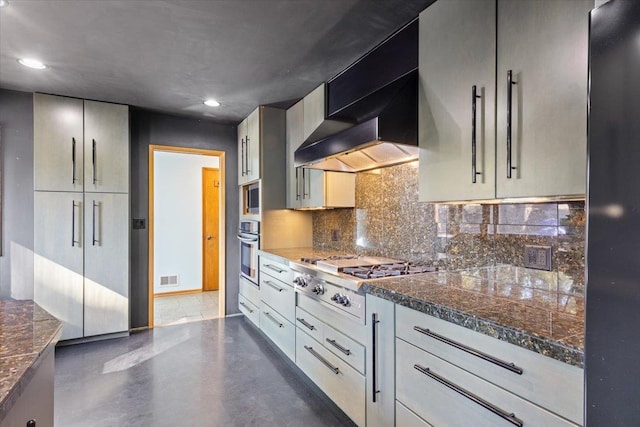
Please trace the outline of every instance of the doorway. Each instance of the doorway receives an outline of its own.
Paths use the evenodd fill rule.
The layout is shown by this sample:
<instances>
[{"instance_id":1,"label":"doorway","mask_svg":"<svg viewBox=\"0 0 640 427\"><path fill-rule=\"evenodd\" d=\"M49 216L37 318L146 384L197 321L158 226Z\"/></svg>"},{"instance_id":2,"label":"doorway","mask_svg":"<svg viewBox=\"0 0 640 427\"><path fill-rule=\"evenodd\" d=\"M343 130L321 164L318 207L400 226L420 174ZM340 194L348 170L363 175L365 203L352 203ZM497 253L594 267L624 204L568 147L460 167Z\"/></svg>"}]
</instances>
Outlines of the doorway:
<instances>
[{"instance_id":1,"label":"doorway","mask_svg":"<svg viewBox=\"0 0 640 427\"><path fill-rule=\"evenodd\" d=\"M149 145L149 327L219 317L225 315L225 239L224 152L168 146Z\"/></svg>"}]
</instances>

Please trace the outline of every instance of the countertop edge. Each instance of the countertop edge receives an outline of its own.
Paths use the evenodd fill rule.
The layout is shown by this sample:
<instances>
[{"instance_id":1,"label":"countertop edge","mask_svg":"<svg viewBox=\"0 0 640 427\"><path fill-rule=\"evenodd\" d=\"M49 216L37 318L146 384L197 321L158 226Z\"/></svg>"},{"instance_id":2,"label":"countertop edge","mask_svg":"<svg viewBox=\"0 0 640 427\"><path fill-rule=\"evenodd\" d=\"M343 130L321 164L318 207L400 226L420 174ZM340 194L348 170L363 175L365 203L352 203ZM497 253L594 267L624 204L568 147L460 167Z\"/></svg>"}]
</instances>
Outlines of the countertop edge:
<instances>
[{"instance_id":1,"label":"countertop edge","mask_svg":"<svg viewBox=\"0 0 640 427\"><path fill-rule=\"evenodd\" d=\"M33 361L11 388L5 397L0 402L0 423L2 421L20 397L33 378L41 363L50 352L54 350L57 343L60 339L62 334L62 324L60 323L56 331L42 351L38 353L34 353L34 359Z\"/></svg>"},{"instance_id":2,"label":"countertop edge","mask_svg":"<svg viewBox=\"0 0 640 427\"><path fill-rule=\"evenodd\" d=\"M405 294L401 294L378 287L371 283L364 282L361 288L361 292L385 299L406 307L488 336L579 368L584 368L584 351L549 338L537 336L537 335L520 329L507 326L448 307L422 299L418 299Z\"/></svg>"}]
</instances>

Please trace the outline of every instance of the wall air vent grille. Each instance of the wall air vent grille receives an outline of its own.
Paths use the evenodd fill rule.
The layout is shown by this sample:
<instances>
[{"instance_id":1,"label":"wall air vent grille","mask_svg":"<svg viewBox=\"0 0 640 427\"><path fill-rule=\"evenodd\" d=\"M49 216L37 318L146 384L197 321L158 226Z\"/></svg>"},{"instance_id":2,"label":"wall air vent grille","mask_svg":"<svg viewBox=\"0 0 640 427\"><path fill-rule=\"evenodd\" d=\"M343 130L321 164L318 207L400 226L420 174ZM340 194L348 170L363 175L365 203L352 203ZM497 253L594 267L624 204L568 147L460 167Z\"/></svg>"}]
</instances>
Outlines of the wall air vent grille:
<instances>
[{"instance_id":1,"label":"wall air vent grille","mask_svg":"<svg viewBox=\"0 0 640 427\"><path fill-rule=\"evenodd\" d=\"M172 275L168 276L160 276L160 285L163 286L174 286L178 285L179 281L177 275Z\"/></svg>"}]
</instances>

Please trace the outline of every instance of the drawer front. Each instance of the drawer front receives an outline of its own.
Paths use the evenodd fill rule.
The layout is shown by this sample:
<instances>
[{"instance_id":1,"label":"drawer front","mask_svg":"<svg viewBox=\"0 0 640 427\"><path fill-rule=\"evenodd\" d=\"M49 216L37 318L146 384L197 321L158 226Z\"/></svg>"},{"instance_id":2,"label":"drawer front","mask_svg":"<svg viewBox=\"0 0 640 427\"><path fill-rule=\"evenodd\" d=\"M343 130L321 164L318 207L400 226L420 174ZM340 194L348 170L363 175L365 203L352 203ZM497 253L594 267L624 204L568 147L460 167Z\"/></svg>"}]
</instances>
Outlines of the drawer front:
<instances>
[{"instance_id":1,"label":"drawer front","mask_svg":"<svg viewBox=\"0 0 640 427\"><path fill-rule=\"evenodd\" d=\"M294 288L272 277L265 274L260 274L260 299L277 311L291 323L295 323L295 295Z\"/></svg>"},{"instance_id":2,"label":"drawer front","mask_svg":"<svg viewBox=\"0 0 640 427\"><path fill-rule=\"evenodd\" d=\"M258 306L254 304L241 294L238 296L239 300L239 308L242 313L253 323L258 327L260 327L259 315L259 311L260 311Z\"/></svg>"},{"instance_id":3,"label":"drawer front","mask_svg":"<svg viewBox=\"0 0 640 427\"><path fill-rule=\"evenodd\" d=\"M293 273L287 264L285 264L279 261L276 261L270 258L260 255L259 258L259 269L261 274L265 273L291 286L293 286Z\"/></svg>"},{"instance_id":4,"label":"drawer front","mask_svg":"<svg viewBox=\"0 0 640 427\"><path fill-rule=\"evenodd\" d=\"M398 305L396 312L397 336L447 361L487 380L578 424L583 425L583 370L559 361L453 324ZM521 374L515 373L506 366L502 366L455 347L451 344L424 333L427 329L429 333L464 345L475 351L480 352L507 365L511 363L522 370ZM415 327L420 328L423 332L416 331Z\"/></svg>"},{"instance_id":5,"label":"drawer front","mask_svg":"<svg viewBox=\"0 0 640 427\"><path fill-rule=\"evenodd\" d=\"M328 349L358 371L363 374L365 373L365 347L358 343L331 327L327 325L324 329L324 334L322 344Z\"/></svg>"},{"instance_id":6,"label":"drawer front","mask_svg":"<svg viewBox=\"0 0 640 427\"><path fill-rule=\"evenodd\" d=\"M401 402L396 401L396 424L394 425L405 427L434 427L422 419L403 405Z\"/></svg>"},{"instance_id":7,"label":"drawer front","mask_svg":"<svg viewBox=\"0 0 640 427\"><path fill-rule=\"evenodd\" d=\"M401 403L431 424L439 426L455 426L472 425L478 427L512 427L517 424L507 419L511 413L526 427L563 427L576 426L566 420L496 386L402 340L397 338L396 397Z\"/></svg>"},{"instance_id":8,"label":"drawer front","mask_svg":"<svg viewBox=\"0 0 640 427\"><path fill-rule=\"evenodd\" d=\"M299 328L296 328L296 363L305 374L313 381L359 426L365 426L365 378L346 363L318 343Z\"/></svg>"},{"instance_id":9,"label":"drawer front","mask_svg":"<svg viewBox=\"0 0 640 427\"><path fill-rule=\"evenodd\" d=\"M366 342L366 331L365 326L350 319L334 311L317 301L302 294L298 295L297 305L321 321L339 331L362 345Z\"/></svg>"},{"instance_id":10,"label":"drawer front","mask_svg":"<svg viewBox=\"0 0 640 427\"><path fill-rule=\"evenodd\" d=\"M299 307L296 307L296 323L297 327L301 329L308 334L314 338L318 343L322 343L324 332L325 324L314 316Z\"/></svg>"},{"instance_id":11,"label":"drawer front","mask_svg":"<svg viewBox=\"0 0 640 427\"><path fill-rule=\"evenodd\" d=\"M260 299L260 289L258 285L253 283L244 277L240 275L239 286L239 293L255 305L259 305Z\"/></svg>"},{"instance_id":12,"label":"drawer front","mask_svg":"<svg viewBox=\"0 0 640 427\"><path fill-rule=\"evenodd\" d=\"M262 301L260 312L260 325L261 329L291 360L295 361L295 326Z\"/></svg>"}]
</instances>

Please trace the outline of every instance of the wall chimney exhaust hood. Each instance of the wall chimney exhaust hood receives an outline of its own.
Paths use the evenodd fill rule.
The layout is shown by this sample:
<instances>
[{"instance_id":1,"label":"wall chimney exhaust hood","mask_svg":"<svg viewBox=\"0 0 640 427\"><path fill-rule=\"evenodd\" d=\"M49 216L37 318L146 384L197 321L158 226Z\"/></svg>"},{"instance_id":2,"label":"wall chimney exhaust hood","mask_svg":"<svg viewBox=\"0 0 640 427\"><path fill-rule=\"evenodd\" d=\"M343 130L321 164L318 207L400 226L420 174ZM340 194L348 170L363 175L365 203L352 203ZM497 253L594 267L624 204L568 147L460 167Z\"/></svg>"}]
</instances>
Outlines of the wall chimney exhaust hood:
<instances>
[{"instance_id":1,"label":"wall chimney exhaust hood","mask_svg":"<svg viewBox=\"0 0 640 427\"><path fill-rule=\"evenodd\" d=\"M294 153L294 165L310 168L347 172L359 172L416 160L418 156L417 124L418 120L418 21L414 19L327 83L326 97L327 119L357 123L348 129L318 140L311 136Z\"/></svg>"}]
</instances>

